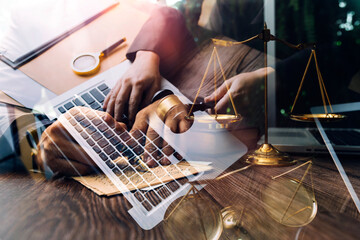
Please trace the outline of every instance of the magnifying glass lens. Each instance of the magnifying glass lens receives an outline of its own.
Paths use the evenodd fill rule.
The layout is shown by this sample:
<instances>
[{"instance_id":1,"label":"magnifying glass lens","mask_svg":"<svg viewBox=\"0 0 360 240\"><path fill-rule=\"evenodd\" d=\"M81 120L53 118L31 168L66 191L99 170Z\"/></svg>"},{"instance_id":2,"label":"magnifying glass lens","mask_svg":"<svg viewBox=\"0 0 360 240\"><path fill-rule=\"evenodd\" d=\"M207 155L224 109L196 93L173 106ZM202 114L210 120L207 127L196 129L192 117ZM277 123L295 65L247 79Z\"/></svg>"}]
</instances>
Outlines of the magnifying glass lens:
<instances>
[{"instance_id":1,"label":"magnifying glass lens","mask_svg":"<svg viewBox=\"0 0 360 240\"><path fill-rule=\"evenodd\" d=\"M80 56L73 61L73 64L75 68L82 71L85 70L96 67L96 60L94 56L90 55L83 55L81 56Z\"/></svg>"}]
</instances>

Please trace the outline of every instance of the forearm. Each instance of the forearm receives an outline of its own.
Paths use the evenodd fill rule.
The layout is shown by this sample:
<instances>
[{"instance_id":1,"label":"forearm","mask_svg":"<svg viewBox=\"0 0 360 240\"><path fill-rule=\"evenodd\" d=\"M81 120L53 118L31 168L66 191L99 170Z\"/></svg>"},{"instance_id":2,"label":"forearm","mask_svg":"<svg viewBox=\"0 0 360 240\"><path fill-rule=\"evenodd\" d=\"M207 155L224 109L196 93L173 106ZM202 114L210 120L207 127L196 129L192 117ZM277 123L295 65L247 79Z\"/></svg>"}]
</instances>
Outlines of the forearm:
<instances>
[{"instance_id":1,"label":"forearm","mask_svg":"<svg viewBox=\"0 0 360 240\"><path fill-rule=\"evenodd\" d=\"M195 43L192 36L186 28L185 21L181 13L174 9L166 7L163 7L153 10L149 19L142 28L127 53L127 57L130 61L134 61L137 56L138 58L137 52L142 51L152 52L157 54L159 58L160 71L162 75L164 75L176 66L181 60L183 55L196 47Z\"/></svg>"}]
</instances>

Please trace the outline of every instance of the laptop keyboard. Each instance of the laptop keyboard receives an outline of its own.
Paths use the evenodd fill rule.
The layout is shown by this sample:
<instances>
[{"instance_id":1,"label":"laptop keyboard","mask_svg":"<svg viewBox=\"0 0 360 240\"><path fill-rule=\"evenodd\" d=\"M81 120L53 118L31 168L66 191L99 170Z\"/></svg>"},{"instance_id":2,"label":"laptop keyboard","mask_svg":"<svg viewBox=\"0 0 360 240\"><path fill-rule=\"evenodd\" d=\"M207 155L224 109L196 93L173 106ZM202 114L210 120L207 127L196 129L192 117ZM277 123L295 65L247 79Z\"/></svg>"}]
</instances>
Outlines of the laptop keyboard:
<instances>
[{"instance_id":1,"label":"laptop keyboard","mask_svg":"<svg viewBox=\"0 0 360 240\"><path fill-rule=\"evenodd\" d=\"M64 113L72 108L76 106L86 106L91 108L95 110L102 110L102 106L105 99L105 98L110 91L111 89L104 83L96 87L93 88L87 92L82 94L80 97L76 97L70 101L66 102L61 106L57 108L60 113Z\"/></svg>"},{"instance_id":2,"label":"laptop keyboard","mask_svg":"<svg viewBox=\"0 0 360 240\"><path fill-rule=\"evenodd\" d=\"M325 128L325 132L332 144L336 145L355 146L359 146L360 144L360 133L356 131L352 130L341 129L333 130L326 130ZM316 129L313 129L309 130L314 137L322 144L324 144L324 142L318 130Z\"/></svg>"},{"instance_id":3,"label":"laptop keyboard","mask_svg":"<svg viewBox=\"0 0 360 240\"><path fill-rule=\"evenodd\" d=\"M81 95L81 98L76 98L64 104L57 109L64 114L71 109L65 116L65 118L76 131L102 160L106 165L108 169L112 171L129 190L136 189L132 192L134 196L146 211L151 211L163 201L174 193L180 190L183 185L188 182L189 170L191 167L183 157L158 134L152 135L151 139L139 130L130 133L130 132L124 129L115 129L110 126L100 117L95 117L95 114L86 114L91 111L89 108L72 108L76 106L82 106L89 107L96 110L102 110L101 106L104 100L106 95L110 90L105 84L103 84ZM186 170L174 165L181 177L175 177L170 174L165 166L171 163L180 163L189 166ZM143 162L145 155L148 162L150 157L154 168L150 168ZM144 190L141 188L153 186L155 182L162 185L154 189L148 188Z\"/></svg>"}]
</instances>

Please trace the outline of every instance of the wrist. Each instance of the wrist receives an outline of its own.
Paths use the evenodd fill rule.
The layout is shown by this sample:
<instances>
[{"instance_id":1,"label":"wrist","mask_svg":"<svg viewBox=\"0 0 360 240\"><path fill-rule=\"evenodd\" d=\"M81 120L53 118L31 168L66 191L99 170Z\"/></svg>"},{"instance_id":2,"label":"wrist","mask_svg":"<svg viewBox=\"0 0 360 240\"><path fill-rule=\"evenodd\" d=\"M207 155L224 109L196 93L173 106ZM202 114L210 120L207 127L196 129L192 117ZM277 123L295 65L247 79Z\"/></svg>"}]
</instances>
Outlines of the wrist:
<instances>
[{"instance_id":1,"label":"wrist","mask_svg":"<svg viewBox=\"0 0 360 240\"><path fill-rule=\"evenodd\" d=\"M162 90L157 91L153 96L151 100L151 103L153 103L158 100L163 98L169 95L173 95L174 93L170 90L166 89L162 89Z\"/></svg>"},{"instance_id":2,"label":"wrist","mask_svg":"<svg viewBox=\"0 0 360 240\"><path fill-rule=\"evenodd\" d=\"M154 52L150 51L139 50L141 51L137 51L136 54L135 61L141 59L143 61L147 61L152 63L155 64L159 65L160 61L160 57Z\"/></svg>"},{"instance_id":3,"label":"wrist","mask_svg":"<svg viewBox=\"0 0 360 240\"><path fill-rule=\"evenodd\" d=\"M168 113L178 106L183 105L183 104L177 96L172 94L162 98L163 99L158 100L156 111L157 114L160 119L164 121L166 118Z\"/></svg>"}]
</instances>

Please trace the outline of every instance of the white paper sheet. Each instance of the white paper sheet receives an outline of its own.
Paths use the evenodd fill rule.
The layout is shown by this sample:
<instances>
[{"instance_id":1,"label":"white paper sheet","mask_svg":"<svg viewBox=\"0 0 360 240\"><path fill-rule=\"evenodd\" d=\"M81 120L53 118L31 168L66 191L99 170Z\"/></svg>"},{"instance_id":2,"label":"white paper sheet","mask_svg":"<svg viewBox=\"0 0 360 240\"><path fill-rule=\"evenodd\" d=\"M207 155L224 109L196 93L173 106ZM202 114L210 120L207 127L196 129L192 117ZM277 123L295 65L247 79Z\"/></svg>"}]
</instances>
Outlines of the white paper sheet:
<instances>
[{"instance_id":1,"label":"white paper sheet","mask_svg":"<svg viewBox=\"0 0 360 240\"><path fill-rule=\"evenodd\" d=\"M4 63L0 61L0 90L1 90L25 106L25 107L32 108L37 104L44 101L54 98L57 95L55 94L27 76L19 70L14 70L10 67Z\"/></svg>"},{"instance_id":2,"label":"white paper sheet","mask_svg":"<svg viewBox=\"0 0 360 240\"><path fill-rule=\"evenodd\" d=\"M4 36L0 41L0 53L10 60L14 62L31 51L54 39L109 7L119 1L113 0L30 0L32 1L25 0L19 1L11 7L9 16L11 21L4 21L0 23L8 25L6 26L1 26L0 29L6 28ZM1 4L1 9L7 5Z\"/></svg>"}]
</instances>

